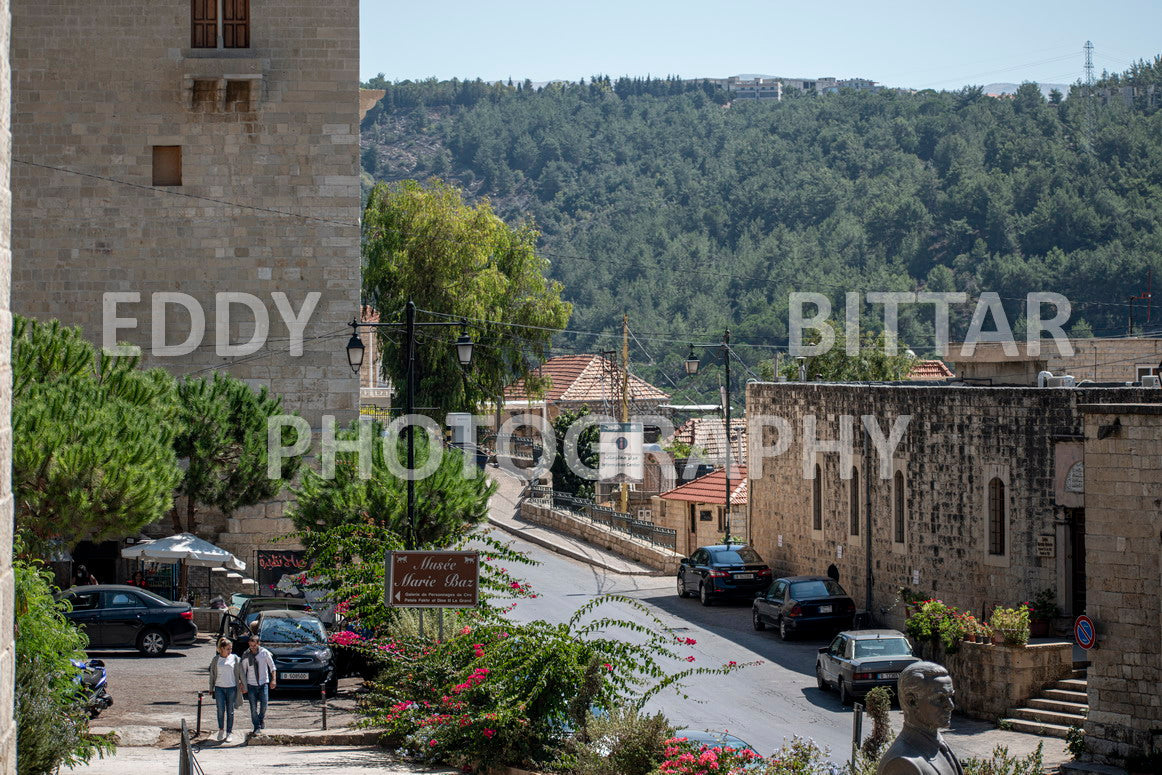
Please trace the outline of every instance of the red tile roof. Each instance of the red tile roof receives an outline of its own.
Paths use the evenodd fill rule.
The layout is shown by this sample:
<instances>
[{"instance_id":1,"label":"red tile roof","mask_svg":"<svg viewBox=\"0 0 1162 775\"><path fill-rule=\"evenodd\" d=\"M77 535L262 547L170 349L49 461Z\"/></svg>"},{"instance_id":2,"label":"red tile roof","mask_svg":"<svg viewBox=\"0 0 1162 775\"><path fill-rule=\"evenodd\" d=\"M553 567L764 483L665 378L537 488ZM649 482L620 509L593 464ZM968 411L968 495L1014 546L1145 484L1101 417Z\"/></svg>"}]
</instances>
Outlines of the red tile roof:
<instances>
[{"instance_id":1,"label":"red tile roof","mask_svg":"<svg viewBox=\"0 0 1162 775\"><path fill-rule=\"evenodd\" d=\"M599 404L605 401L611 401L620 395L622 373L621 368L602 356L593 354L559 356L551 358L534 370L534 374L547 378L550 384L545 390L544 399L549 402L562 402ZM669 394L630 373L629 378L629 395L631 403L660 403L669 400ZM529 396L526 391L525 380L521 379L506 388L504 393L505 401L517 401L536 400L540 396Z\"/></svg>"},{"instance_id":2,"label":"red tile roof","mask_svg":"<svg viewBox=\"0 0 1162 775\"><path fill-rule=\"evenodd\" d=\"M940 360L921 360L916 363L904 379L911 380L938 380L950 378L955 376L953 372Z\"/></svg>"},{"instance_id":3,"label":"red tile roof","mask_svg":"<svg viewBox=\"0 0 1162 775\"><path fill-rule=\"evenodd\" d=\"M718 470L659 495L663 499L722 505L725 500L726 479L723 469ZM748 490L745 465L732 465L730 481L731 487L731 506L743 505L747 503Z\"/></svg>"},{"instance_id":4,"label":"red tile roof","mask_svg":"<svg viewBox=\"0 0 1162 775\"><path fill-rule=\"evenodd\" d=\"M670 440L687 444L702 451L704 457L709 460L722 460L725 446L724 429L725 424L722 418L708 417L690 418L677 429ZM747 447L747 428L745 418L731 418L732 443L731 447L732 459L739 460L745 456Z\"/></svg>"}]
</instances>

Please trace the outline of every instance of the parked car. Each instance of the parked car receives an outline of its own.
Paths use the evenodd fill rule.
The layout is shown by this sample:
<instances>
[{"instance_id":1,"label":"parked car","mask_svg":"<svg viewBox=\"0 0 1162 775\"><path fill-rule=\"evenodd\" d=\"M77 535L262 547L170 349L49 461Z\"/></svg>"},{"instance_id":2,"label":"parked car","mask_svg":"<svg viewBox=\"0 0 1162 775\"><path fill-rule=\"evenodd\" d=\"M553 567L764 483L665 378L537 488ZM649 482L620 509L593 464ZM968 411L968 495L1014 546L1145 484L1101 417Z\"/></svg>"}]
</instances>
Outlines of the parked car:
<instances>
[{"instance_id":1,"label":"parked car","mask_svg":"<svg viewBox=\"0 0 1162 775\"><path fill-rule=\"evenodd\" d=\"M228 609L222 620L219 630L219 637L224 635L234 640L249 638L249 626L261 612L269 610L295 610L311 612L311 606L303 598L283 597L265 597L251 596L242 601L240 607Z\"/></svg>"},{"instance_id":2,"label":"parked car","mask_svg":"<svg viewBox=\"0 0 1162 775\"><path fill-rule=\"evenodd\" d=\"M755 599L752 605L752 623L755 630L765 630L768 624L777 627L781 639L788 640L795 634L810 630L834 632L852 627L856 608L854 602L837 582L826 576L797 576L776 579L765 593Z\"/></svg>"},{"instance_id":3,"label":"parked car","mask_svg":"<svg viewBox=\"0 0 1162 775\"><path fill-rule=\"evenodd\" d=\"M161 656L169 647L183 647L192 645L198 632L190 604L170 601L144 589L131 586L110 584L73 587L56 594L56 599L68 602L72 607L64 616L83 630L89 638L89 650L135 648L147 656Z\"/></svg>"},{"instance_id":4,"label":"parked car","mask_svg":"<svg viewBox=\"0 0 1162 775\"><path fill-rule=\"evenodd\" d=\"M817 684L821 690L835 685L839 693L841 702L846 705L854 699L863 698L872 688L883 686L896 690L900 672L909 665L920 660L913 654L911 645L904 634L894 629L841 631L828 646L820 649L816 663Z\"/></svg>"},{"instance_id":5,"label":"parked car","mask_svg":"<svg viewBox=\"0 0 1162 775\"><path fill-rule=\"evenodd\" d=\"M718 748L731 748L737 750L748 750L758 757L762 757L749 743L735 736L723 731L700 730L694 729L680 729L675 731L674 737L684 738L695 747ZM757 761L752 761L743 766L748 771L758 771L764 768L763 764Z\"/></svg>"},{"instance_id":6,"label":"parked car","mask_svg":"<svg viewBox=\"0 0 1162 775\"><path fill-rule=\"evenodd\" d=\"M277 668L277 689L315 689L326 686L328 696L333 696L337 688L338 677L333 652L329 645L322 622L315 616L300 610L268 610L257 614L258 632L262 646L270 650Z\"/></svg>"},{"instance_id":7,"label":"parked car","mask_svg":"<svg viewBox=\"0 0 1162 775\"><path fill-rule=\"evenodd\" d=\"M740 544L706 546L699 548L689 557L681 560L677 573L677 592L680 598L696 594L704 606L712 605L715 600L726 598L751 598L760 593L771 583L772 571L755 550L748 546Z\"/></svg>"}]
</instances>

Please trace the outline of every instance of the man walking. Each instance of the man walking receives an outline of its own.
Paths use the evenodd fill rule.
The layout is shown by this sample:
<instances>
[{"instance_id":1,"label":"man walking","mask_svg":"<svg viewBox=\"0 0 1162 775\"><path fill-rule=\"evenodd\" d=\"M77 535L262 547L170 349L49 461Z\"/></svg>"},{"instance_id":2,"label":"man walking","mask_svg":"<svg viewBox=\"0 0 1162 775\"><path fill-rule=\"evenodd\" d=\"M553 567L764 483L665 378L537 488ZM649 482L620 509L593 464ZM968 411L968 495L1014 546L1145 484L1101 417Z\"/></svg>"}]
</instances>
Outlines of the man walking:
<instances>
[{"instance_id":1,"label":"man walking","mask_svg":"<svg viewBox=\"0 0 1162 775\"><path fill-rule=\"evenodd\" d=\"M250 636L248 649L241 660L245 682L244 692L249 702L253 727L253 735L258 735L264 728L265 715L269 699L269 691L276 688L276 671L271 651L261 647L260 637L256 634Z\"/></svg>"}]
</instances>

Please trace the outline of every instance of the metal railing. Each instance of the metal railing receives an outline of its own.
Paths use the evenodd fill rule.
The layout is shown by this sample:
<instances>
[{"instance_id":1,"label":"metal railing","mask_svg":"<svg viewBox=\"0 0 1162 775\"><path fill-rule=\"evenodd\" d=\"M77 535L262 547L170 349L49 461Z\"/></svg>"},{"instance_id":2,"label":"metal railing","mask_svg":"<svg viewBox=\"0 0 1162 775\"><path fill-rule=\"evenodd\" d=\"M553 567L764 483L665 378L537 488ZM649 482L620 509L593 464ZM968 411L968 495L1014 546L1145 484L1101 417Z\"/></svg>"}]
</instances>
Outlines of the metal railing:
<instances>
[{"instance_id":1,"label":"metal railing","mask_svg":"<svg viewBox=\"0 0 1162 775\"><path fill-rule=\"evenodd\" d=\"M528 493L529 499L540 502L555 509L564 510L593 522L664 548L676 550L676 530L659 526L647 520L642 520L588 500L553 491L550 487L531 486Z\"/></svg>"},{"instance_id":2,"label":"metal railing","mask_svg":"<svg viewBox=\"0 0 1162 775\"><path fill-rule=\"evenodd\" d=\"M179 749L178 775L204 775L204 772L200 766L194 754L194 750L191 744L189 732L185 719L181 719L181 731Z\"/></svg>"}]
</instances>

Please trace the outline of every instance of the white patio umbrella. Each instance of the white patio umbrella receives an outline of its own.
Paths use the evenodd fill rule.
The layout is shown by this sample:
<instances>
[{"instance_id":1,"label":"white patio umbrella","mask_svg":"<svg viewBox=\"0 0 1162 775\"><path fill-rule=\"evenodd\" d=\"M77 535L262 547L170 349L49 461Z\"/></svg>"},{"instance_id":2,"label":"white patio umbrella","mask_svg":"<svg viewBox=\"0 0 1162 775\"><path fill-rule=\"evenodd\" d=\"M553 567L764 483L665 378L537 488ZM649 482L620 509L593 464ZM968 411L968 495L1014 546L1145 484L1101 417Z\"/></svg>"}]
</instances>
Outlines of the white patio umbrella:
<instances>
[{"instance_id":1,"label":"white patio umbrella","mask_svg":"<svg viewBox=\"0 0 1162 775\"><path fill-rule=\"evenodd\" d=\"M184 533L126 547L120 552L124 558L136 559L144 561L166 563L182 562L191 566L223 567L231 570L242 571L246 570L246 564L235 557L232 553L192 534Z\"/></svg>"}]
</instances>

